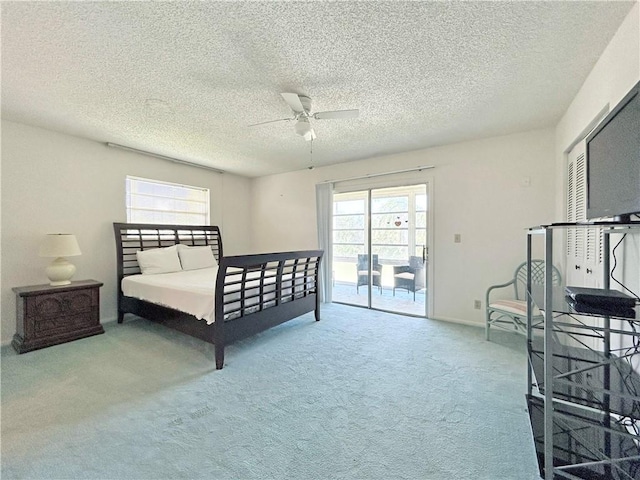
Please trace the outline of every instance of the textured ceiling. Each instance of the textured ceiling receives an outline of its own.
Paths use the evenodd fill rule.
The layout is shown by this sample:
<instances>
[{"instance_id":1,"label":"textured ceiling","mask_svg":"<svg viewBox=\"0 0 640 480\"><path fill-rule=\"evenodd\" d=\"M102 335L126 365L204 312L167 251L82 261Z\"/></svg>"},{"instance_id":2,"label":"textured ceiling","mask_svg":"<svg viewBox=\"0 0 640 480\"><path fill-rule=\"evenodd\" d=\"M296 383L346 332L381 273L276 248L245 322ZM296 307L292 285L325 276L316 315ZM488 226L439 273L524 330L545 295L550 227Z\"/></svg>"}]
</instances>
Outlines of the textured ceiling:
<instances>
[{"instance_id":1,"label":"textured ceiling","mask_svg":"<svg viewBox=\"0 0 640 480\"><path fill-rule=\"evenodd\" d=\"M504 2L173 2L2 2L2 118L105 142L111 142L211 166L241 175L256 176L342 162L555 125L634 2L528 1ZM311 156L310 144L294 133L293 122L278 122L248 128L249 124L291 116L280 92L304 93L313 99L313 110L360 109L359 119L312 121L317 136Z\"/></svg>"}]
</instances>

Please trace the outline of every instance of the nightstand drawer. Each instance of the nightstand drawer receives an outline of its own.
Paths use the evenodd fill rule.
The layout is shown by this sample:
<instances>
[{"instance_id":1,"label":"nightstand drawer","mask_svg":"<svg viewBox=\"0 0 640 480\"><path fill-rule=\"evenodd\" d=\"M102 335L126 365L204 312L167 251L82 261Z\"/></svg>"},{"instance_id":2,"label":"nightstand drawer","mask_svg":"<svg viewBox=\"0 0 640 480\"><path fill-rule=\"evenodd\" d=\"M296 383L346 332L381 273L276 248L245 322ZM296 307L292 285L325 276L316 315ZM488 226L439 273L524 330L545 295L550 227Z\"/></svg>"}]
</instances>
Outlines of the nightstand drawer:
<instances>
[{"instance_id":1,"label":"nightstand drawer","mask_svg":"<svg viewBox=\"0 0 640 480\"><path fill-rule=\"evenodd\" d=\"M27 317L49 318L89 312L97 305L98 297L97 289L86 289L86 290L46 294L37 296L27 297L25 313Z\"/></svg>"},{"instance_id":2,"label":"nightstand drawer","mask_svg":"<svg viewBox=\"0 0 640 480\"><path fill-rule=\"evenodd\" d=\"M38 317L29 318L25 329L27 334L35 338L49 337L72 332L75 332L84 328L90 327L99 323L99 319L89 310L88 312L77 314L66 315L57 317L53 316L44 318Z\"/></svg>"}]
</instances>

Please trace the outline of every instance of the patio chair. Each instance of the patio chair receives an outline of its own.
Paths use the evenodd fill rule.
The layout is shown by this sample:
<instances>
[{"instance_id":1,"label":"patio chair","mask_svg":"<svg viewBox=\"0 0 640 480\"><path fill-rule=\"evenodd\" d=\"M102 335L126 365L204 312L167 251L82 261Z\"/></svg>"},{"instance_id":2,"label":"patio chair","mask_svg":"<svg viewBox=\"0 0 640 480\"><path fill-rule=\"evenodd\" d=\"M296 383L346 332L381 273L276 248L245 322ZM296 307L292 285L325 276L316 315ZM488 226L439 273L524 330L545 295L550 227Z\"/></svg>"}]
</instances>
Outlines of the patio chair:
<instances>
[{"instance_id":1,"label":"patio chair","mask_svg":"<svg viewBox=\"0 0 640 480\"><path fill-rule=\"evenodd\" d=\"M359 293L359 286L369 285L369 256L366 254L358 254L357 261L357 293ZM372 285L379 288L380 293L382 293L381 279L382 265L378 263L378 254L372 255L373 264L371 272L372 278Z\"/></svg>"},{"instance_id":2,"label":"patio chair","mask_svg":"<svg viewBox=\"0 0 640 480\"><path fill-rule=\"evenodd\" d=\"M393 266L393 294L395 297L395 289L403 289L413 293L413 299L415 302L415 293L425 288L425 264L423 258L418 256L409 256L409 265Z\"/></svg>"},{"instance_id":3,"label":"patio chair","mask_svg":"<svg viewBox=\"0 0 640 480\"><path fill-rule=\"evenodd\" d=\"M524 335L527 335L527 303L526 299L527 269L527 262L523 262L516 269L513 277L509 282L489 287L486 293L486 340L490 340L490 327L495 326ZM532 260L532 286L544 287L545 279L545 262L541 260ZM509 287L513 285L513 294L511 298L491 300L491 294L496 290ZM544 319L543 313L534 305L532 313L532 326L539 325ZM561 284L561 275L556 267L552 265L552 282L555 287Z\"/></svg>"}]
</instances>

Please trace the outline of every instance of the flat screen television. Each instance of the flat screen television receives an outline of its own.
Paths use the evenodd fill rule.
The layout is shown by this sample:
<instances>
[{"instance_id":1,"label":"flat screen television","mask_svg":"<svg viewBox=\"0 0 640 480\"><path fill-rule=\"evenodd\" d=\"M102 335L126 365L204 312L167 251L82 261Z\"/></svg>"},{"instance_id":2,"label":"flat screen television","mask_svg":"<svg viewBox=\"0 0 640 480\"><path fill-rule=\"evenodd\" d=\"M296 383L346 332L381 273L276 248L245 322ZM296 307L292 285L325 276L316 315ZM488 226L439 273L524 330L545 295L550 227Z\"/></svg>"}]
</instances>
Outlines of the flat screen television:
<instances>
[{"instance_id":1,"label":"flat screen television","mask_svg":"<svg viewBox=\"0 0 640 480\"><path fill-rule=\"evenodd\" d=\"M639 81L620 102L586 138L587 190L587 219L607 218L617 221L630 221L633 214L640 214L640 82Z\"/></svg>"}]
</instances>

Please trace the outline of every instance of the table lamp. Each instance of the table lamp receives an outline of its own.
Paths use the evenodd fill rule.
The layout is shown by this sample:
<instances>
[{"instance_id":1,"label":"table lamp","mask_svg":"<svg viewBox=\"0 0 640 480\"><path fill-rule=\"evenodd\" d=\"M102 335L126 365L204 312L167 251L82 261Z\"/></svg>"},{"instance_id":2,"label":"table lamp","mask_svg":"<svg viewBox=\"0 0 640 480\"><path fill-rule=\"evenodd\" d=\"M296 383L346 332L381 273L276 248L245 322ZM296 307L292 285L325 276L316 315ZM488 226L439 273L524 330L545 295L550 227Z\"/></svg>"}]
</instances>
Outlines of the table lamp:
<instances>
[{"instance_id":1,"label":"table lamp","mask_svg":"<svg viewBox=\"0 0 640 480\"><path fill-rule=\"evenodd\" d=\"M71 283L70 280L76 271L76 267L63 257L75 256L82 255L77 241L75 235L71 234L47 234L43 242L40 247L39 256L44 257L52 257L56 259L46 268L46 274L50 281L50 285L54 286L67 285Z\"/></svg>"}]
</instances>

